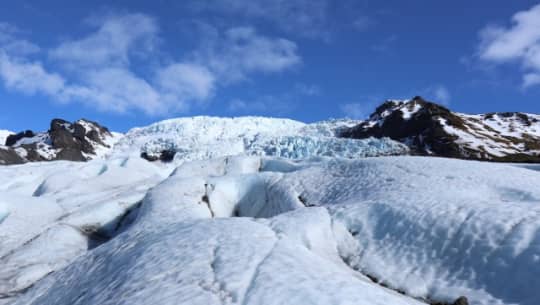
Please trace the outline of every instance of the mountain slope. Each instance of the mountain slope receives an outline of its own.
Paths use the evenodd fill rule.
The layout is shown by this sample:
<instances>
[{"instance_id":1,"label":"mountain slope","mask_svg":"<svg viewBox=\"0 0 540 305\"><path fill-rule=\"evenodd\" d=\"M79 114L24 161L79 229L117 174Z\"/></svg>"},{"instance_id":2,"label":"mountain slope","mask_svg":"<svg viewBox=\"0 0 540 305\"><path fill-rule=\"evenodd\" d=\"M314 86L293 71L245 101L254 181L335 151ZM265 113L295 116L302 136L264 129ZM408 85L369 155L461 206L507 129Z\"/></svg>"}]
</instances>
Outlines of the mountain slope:
<instances>
[{"instance_id":1,"label":"mountain slope","mask_svg":"<svg viewBox=\"0 0 540 305\"><path fill-rule=\"evenodd\" d=\"M61 119L55 119L51 121L49 130L45 132L34 132L29 130L15 134L11 134L6 137L3 146L0 146L0 164L16 164L28 162L60 160L81 161L86 161L93 158L98 158L107 153L120 136L118 133L112 133L106 128L94 122L83 119L71 123Z\"/></svg>"},{"instance_id":2,"label":"mountain slope","mask_svg":"<svg viewBox=\"0 0 540 305\"><path fill-rule=\"evenodd\" d=\"M402 101L390 100L379 106L369 119L353 127L343 131L340 136L347 138L388 137L406 144L417 154L469 159L511 162L540 162L540 115L513 112L503 113L493 113L474 115L453 112L442 106L423 100L420 96L409 100Z\"/></svg>"}]
</instances>

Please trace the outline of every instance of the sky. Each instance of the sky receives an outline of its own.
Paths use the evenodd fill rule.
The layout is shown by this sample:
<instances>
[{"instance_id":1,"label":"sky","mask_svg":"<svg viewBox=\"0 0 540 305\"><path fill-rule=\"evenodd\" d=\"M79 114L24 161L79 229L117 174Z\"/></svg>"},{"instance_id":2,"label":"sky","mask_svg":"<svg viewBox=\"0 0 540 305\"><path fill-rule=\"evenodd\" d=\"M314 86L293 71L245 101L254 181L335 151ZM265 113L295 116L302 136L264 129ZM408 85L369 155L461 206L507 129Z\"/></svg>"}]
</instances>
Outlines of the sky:
<instances>
[{"instance_id":1,"label":"sky","mask_svg":"<svg viewBox=\"0 0 540 305\"><path fill-rule=\"evenodd\" d=\"M345 117L360 119L367 117L385 99L406 99L418 95L460 112L479 113L502 111L517 111L540 113L540 3L536 1L477 0L473 1L392 0L384 1L358 0L153 0L80 1L72 0L5 0L0 5L0 128L18 131L26 129L47 130L51 118L63 118L72 121L81 118L97 121L115 131L123 131L167 118L199 115L228 116L258 115L290 118L306 122Z\"/></svg>"}]
</instances>

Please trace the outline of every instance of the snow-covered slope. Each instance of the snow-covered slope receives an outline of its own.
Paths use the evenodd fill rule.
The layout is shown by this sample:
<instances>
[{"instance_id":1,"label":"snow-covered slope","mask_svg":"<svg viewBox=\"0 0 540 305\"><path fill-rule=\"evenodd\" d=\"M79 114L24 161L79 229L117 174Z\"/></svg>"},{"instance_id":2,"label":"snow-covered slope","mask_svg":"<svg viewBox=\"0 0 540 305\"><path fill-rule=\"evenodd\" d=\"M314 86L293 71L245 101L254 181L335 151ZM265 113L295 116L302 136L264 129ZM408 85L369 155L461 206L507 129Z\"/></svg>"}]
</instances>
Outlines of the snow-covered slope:
<instances>
[{"instance_id":1,"label":"snow-covered slope","mask_svg":"<svg viewBox=\"0 0 540 305\"><path fill-rule=\"evenodd\" d=\"M514 162L540 162L540 115L515 112L493 113L474 115L452 112L444 107L424 100L420 97L416 97L410 100L390 100L378 107L368 120L354 127L344 131L341 135L349 138L382 137L389 137L406 144L414 151L420 154L471 159Z\"/></svg>"},{"instance_id":2,"label":"snow-covered slope","mask_svg":"<svg viewBox=\"0 0 540 305\"><path fill-rule=\"evenodd\" d=\"M1 146L5 145L6 138L10 135L14 134L14 132L7 130L0 130L0 146Z\"/></svg>"},{"instance_id":3,"label":"snow-covered slope","mask_svg":"<svg viewBox=\"0 0 540 305\"><path fill-rule=\"evenodd\" d=\"M162 121L146 127L132 129L122 138L114 148L113 155L122 156L142 156L148 160L167 159L174 159L176 164L187 161L205 159L238 154L278 156L292 158L300 158L316 156L330 156L351 158L358 157L407 154L408 150L406 146L388 139L374 139L360 140L342 139L334 137L337 130L353 126L358 122L343 120L326 121L312 124L307 124L287 119L281 119L257 117L222 118L216 117L191 117Z\"/></svg>"},{"instance_id":4,"label":"snow-covered slope","mask_svg":"<svg viewBox=\"0 0 540 305\"><path fill-rule=\"evenodd\" d=\"M186 162L171 173L161 166L136 158L78 163L75 170L70 162L25 165L0 168L0 178L19 173L18 179L1 178L3 210L0 232L4 232L0 274L0 298L22 304L365 304L418 304L428 300L452 302L461 295L467 296L471 304L511 304L534 305L539 298L540 216L540 172L506 165L423 157L388 157L353 160L321 158L294 161L276 158L238 156ZM131 223L128 210L143 198L136 221ZM35 206L41 206L43 217L32 216ZM28 202L30 209L20 209L16 202ZM53 270L44 280L35 282Z\"/></svg>"}]
</instances>

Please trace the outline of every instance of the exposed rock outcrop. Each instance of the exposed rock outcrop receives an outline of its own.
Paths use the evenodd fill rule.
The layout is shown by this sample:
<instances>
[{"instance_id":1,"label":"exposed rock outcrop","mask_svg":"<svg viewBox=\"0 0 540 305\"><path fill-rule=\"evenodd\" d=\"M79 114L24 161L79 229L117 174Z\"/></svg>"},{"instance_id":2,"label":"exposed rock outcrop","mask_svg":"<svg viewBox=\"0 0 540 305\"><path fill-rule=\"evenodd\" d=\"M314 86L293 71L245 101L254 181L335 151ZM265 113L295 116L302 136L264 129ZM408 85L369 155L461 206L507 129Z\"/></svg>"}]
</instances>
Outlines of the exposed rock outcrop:
<instances>
[{"instance_id":1,"label":"exposed rock outcrop","mask_svg":"<svg viewBox=\"0 0 540 305\"><path fill-rule=\"evenodd\" d=\"M391 100L387 101L377 108L373 114L365 121L356 126L342 131L340 136L348 138L389 137L408 145L414 153L421 155L429 155L455 158L511 162L540 162L540 115L529 114L516 112L492 113L476 115L471 115L453 112L443 106L425 100L418 96L410 100L401 101Z\"/></svg>"},{"instance_id":2,"label":"exposed rock outcrop","mask_svg":"<svg viewBox=\"0 0 540 305\"><path fill-rule=\"evenodd\" d=\"M103 152L112 146L115 137L107 128L89 120L81 119L72 123L62 119L52 119L49 130L45 132L35 132L28 130L7 136L5 146L0 146L0 164L8 165L29 162L58 160L81 161L85 161L97 157Z\"/></svg>"}]
</instances>

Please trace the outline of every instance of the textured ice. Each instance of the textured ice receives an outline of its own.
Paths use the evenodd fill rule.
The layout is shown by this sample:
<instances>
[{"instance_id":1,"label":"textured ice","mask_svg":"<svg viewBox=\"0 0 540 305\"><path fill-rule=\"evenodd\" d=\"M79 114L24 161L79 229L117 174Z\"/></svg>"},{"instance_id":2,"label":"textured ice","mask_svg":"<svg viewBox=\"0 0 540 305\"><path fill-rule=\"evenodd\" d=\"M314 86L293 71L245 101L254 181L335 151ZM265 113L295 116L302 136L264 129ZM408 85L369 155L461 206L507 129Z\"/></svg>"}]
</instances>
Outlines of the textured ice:
<instances>
[{"instance_id":1,"label":"textured ice","mask_svg":"<svg viewBox=\"0 0 540 305\"><path fill-rule=\"evenodd\" d=\"M246 153L250 155L271 156L293 159L302 159L314 157L333 157L348 158L352 159L356 158L395 155L404 155L409 152L406 146L388 138L378 139L373 138L358 140L328 137L324 138L319 137L297 136L289 136L287 137L261 138L259 136L245 146Z\"/></svg>"},{"instance_id":2,"label":"textured ice","mask_svg":"<svg viewBox=\"0 0 540 305\"><path fill-rule=\"evenodd\" d=\"M467 296L471 304L504 304L537 305L540 295L540 173L535 166L518 167L509 165L422 157L393 157L361 158L395 153L401 146L390 140L369 140L361 141L332 138L335 131L354 122L340 120L309 124L287 120L246 117L235 119L198 117L165 121L130 131L116 146L109 157L84 163L66 162L34 163L0 168L0 304L30 305L160 304L422 304L433 301L451 302L461 295ZM177 162L166 164L148 162L138 156L144 150L159 152L168 145L177 152Z\"/></svg>"},{"instance_id":3,"label":"textured ice","mask_svg":"<svg viewBox=\"0 0 540 305\"><path fill-rule=\"evenodd\" d=\"M354 160L322 158L298 161L277 158L243 157L238 156L184 163L159 184L146 193L136 221L121 235L78 258L66 268L53 273L16 300L15 304L266 304L420 304L421 300L452 301L462 295L467 296L472 304L510 304L537 305L540 268L540 172L499 164L421 157L385 157ZM406 297L380 285L404 292ZM374 284L367 276L380 282Z\"/></svg>"},{"instance_id":4,"label":"textured ice","mask_svg":"<svg viewBox=\"0 0 540 305\"><path fill-rule=\"evenodd\" d=\"M68 162L49 162L0 167L0 304L9 302L9 298L17 295L48 274L65 266L78 256L84 253L96 243L100 242L99 238L113 235L117 226L121 225L124 215L141 201L148 189L162 180L166 174L141 158L134 159L111 159L106 161L96 160L88 163Z\"/></svg>"},{"instance_id":5,"label":"textured ice","mask_svg":"<svg viewBox=\"0 0 540 305\"><path fill-rule=\"evenodd\" d=\"M117 155L133 154L137 155L144 153L150 156L158 156L163 151L174 151L176 164L187 161L206 159L239 154L275 156L297 159L322 156L352 158L385 155L400 155L408 153L408 148L404 145L389 139L369 139L361 140L336 138L335 134L337 130L355 125L356 121L346 120L325 121L311 124L307 124L286 119L277 119L257 117L224 118L212 117L192 117L162 121L146 127L132 129L120 140L113 153Z\"/></svg>"}]
</instances>

